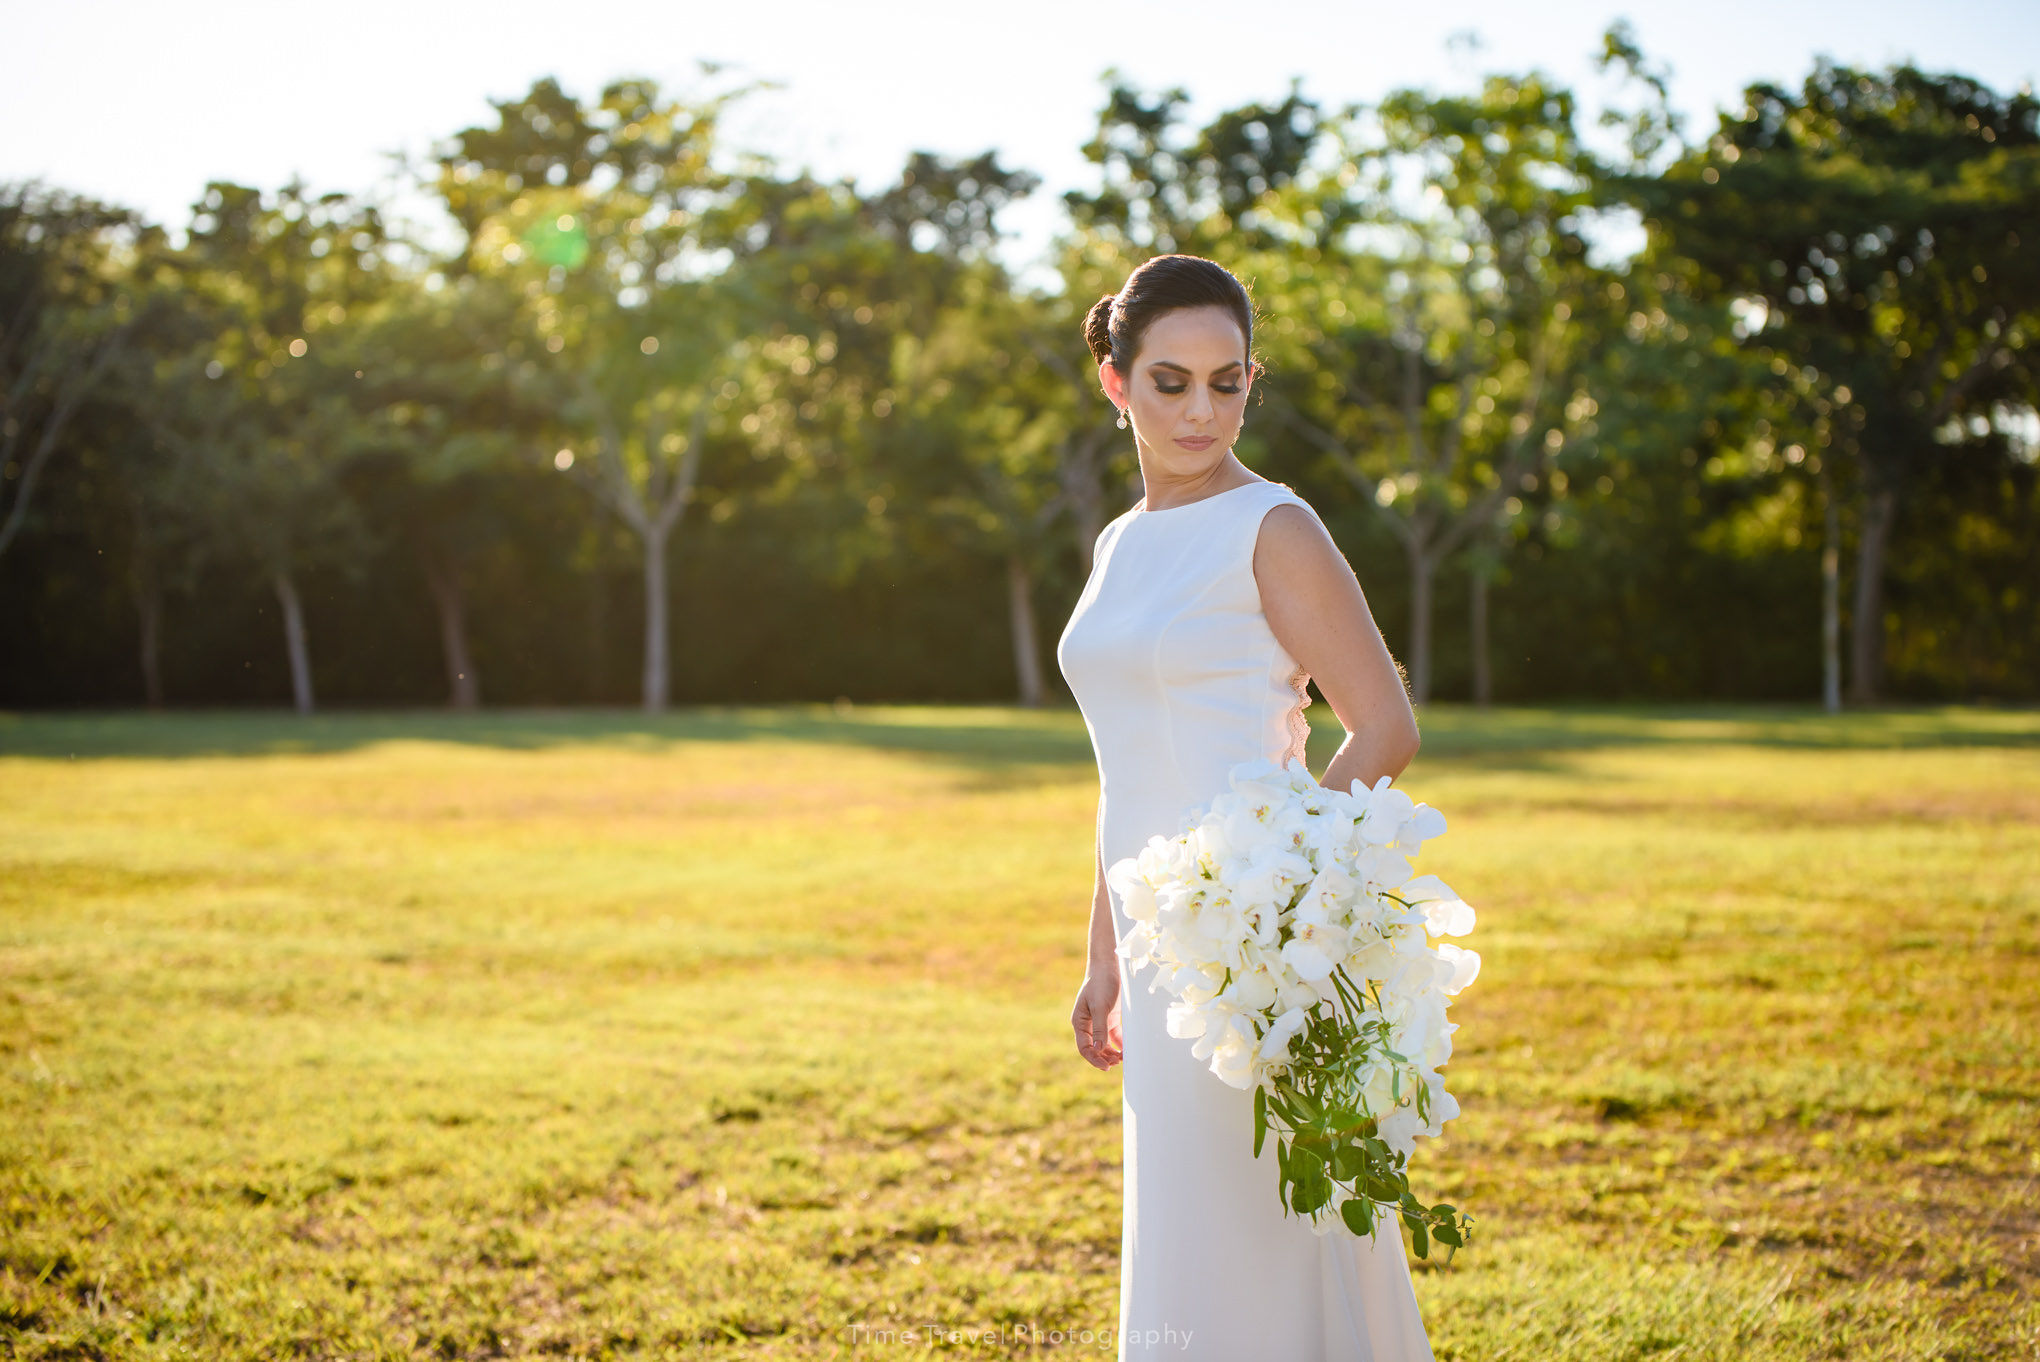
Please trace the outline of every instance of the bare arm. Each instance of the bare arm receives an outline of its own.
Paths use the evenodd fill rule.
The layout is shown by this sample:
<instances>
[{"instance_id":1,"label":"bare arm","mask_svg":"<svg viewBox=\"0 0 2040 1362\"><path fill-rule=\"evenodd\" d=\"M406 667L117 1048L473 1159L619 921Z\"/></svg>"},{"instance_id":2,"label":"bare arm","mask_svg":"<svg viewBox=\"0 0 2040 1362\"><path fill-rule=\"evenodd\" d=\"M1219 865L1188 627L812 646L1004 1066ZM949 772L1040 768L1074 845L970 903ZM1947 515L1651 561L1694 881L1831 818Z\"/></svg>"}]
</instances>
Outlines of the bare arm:
<instances>
[{"instance_id":1,"label":"bare arm","mask_svg":"<svg viewBox=\"0 0 2040 1362\"><path fill-rule=\"evenodd\" d=\"M1088 933L1086 974L1073 1008L1071 1019L1078 1050L1084 1059L1100 1070L1107 1070L1123 1058L1123 1041L1118 1010L1120 976L1116 933L1102 859L1102 848L1094 848L1094 887Z\"/></svg>"},{"instance_id":2,"label":"bare arm","mask_svg":"<svg viewBox=\"0 0 2040 1362\"><path fill-rule=\"evenodd\" d=\"M1348 733L1320 781L1327 788L1349 789L1355 779L1370 787L1381 775L1400 776L1414 757L1420 744L1416 721L1401 674L1382 637L1351 567L1315 517L1298 505L1280 505L1265 515L1257 540L1252 566L1270 629L1287 652L1310 676Z\"/></svg>"}]
</instances>

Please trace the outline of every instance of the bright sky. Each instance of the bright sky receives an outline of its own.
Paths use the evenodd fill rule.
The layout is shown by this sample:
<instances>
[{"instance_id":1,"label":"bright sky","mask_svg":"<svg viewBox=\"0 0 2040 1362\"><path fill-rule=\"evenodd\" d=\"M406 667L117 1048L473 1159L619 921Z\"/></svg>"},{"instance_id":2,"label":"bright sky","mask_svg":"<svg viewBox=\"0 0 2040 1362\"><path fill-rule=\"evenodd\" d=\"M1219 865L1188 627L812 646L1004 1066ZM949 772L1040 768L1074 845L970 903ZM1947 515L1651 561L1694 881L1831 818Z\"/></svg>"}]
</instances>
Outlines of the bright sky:
<instances>
[{"instance_id":1,"label":"bright sky","mask_svg":"<svg viewBox=\"0 0 2040 1362\"><path fill-rule=\"evenodd\" d=\"M168 4L160 0L1 0L0 179L37 178L128 205L179 228L208 178L272 187L299 173L317 190L369 190L390 173L390 151L423 152L432 139L493 117L487 99L517 96L545 74L586 97L617 76L647 74L672 87L694 88L702 58L784 83L729 124L737 141L870 190L892 182L911 149L970 155L988 148L1045 178L1043 191L1007 217L1016 264L1037 254L1055 225L1058 192L1091 182L1081 153L1103 99L1102 72L1115 65L1145 91L1178 84L1190 92L1192 121L1251 100L1280 101L1292 76L1325 105L1377 98L1400 85L1465 89L1487 70L1541 68L1591 93L1603 87L1589 61L1610 21L1627 16L1651 61L1672 67L1674 101L1702 128L1751 81L1799 82L1817 54L1870 67L1908 59L1928 69L1961 71L2004 91L2035 83L2040 67L2040 5L2031 0L1690 0L1677 6L1588 0L1387 4L1350 0L1037 1L985 6L923 0L787 0L599 5L509 0L464 5L425 0ZM1480 36L1477 50L1448 41L1467 30Z\"/></svg>"}]
</instances>

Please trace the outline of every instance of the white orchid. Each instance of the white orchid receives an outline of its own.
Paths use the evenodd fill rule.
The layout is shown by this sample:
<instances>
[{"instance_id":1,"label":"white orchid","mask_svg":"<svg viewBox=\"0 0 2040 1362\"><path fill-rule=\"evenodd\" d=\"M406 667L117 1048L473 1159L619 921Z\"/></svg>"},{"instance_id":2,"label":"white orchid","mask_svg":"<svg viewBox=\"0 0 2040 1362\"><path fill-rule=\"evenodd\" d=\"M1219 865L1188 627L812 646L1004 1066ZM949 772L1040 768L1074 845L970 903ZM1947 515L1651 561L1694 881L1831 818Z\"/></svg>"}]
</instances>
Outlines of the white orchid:
<instances>
[{"instance_id":1,"label":"white orchid","mask_svg":"<svg viewBox=\"0 0 2040 1362\"><path fill-rule=\"evenodd\" d=\"M1407 1159L1419 1137L1435 1137L1460 1110L1438 1071L1453 1054L1448 1002L1478 976L1479 955L1443 940L1473 931L1475 911L1435 874L1415 875L1410 859L1447 828L1444 815L1382 779L1370 789L1356 782L1350 793L1321 787L1300 763L1255 762L1233 768L1228 787L1207 806L1187 813L1175 838L1152 837L1139 854L1109 866L1106 880L1131 925L1118 946L1131 971L1153 966L1151 987L1168 993L1166 1028L1221 1080L1241 1090L1307 1080L1322 1050L1297 1048L1315 1022L1336 1021L1355 1040L1353 1088L1342 1087L1390 1150ZM1325 1216L1313 1216L1313 1229L1329 1229Z\"/></svg>"},{"instance_id":2,"label":"white orchid","mask_svg":"<svg viewBox=\"0 0 2040 1362\"><path fill-rule=\"evenodd\" d=\"M1262 1039L1259 1055L1263 1060L1274 1061L1286 1060L1291 1039L1302 1031L1307 1019L1306 1006L1291 1006L1277 1016Z\"/></svg>"},{"instance_id":3,"label":"white orchid","mask_svg":"<svg viewBox=\"0 0 2040 1362\"><path fill-rule=\"evenodd\" d=\"M1440 985L1441 990L1449 996L1456 995L1473 982L1479 972L1480 958L1477 953L1441 941L1435 948L1442 958L1453 968L1447 980Z\"/></svg>"},{"instance_id":4,"label":"white orchid","mask_svg":"<svg viewBox=\"0 0 2040 1362\"><path fill-rule=\"evenodd\" d=\"M1293 938L1282 947L1282 958L1302 980L1313 983L1327 977L1346 955L1350 945L1349 937L1342 929L1322 923L1305 921L1295 924Z\"/></svg>"}]
</instances>

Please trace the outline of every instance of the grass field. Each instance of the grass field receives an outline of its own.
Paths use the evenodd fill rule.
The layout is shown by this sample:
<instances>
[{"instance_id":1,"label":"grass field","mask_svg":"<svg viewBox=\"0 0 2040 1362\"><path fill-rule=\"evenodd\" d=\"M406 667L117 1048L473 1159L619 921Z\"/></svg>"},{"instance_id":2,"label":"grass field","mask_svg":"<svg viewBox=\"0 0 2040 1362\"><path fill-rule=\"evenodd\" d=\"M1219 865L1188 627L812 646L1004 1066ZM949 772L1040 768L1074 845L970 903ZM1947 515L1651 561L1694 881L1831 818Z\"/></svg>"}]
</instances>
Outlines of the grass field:
<instances>
[{"instance_id":1,"label":"grass field","mask_svg":"<svg viewBox=\"0 0 2040 1362\"><path fill-rule=\"evenodd\" d=\"M1066 1018L1081 966L1096 781L1074 713L826 708L675 714L0 716L0 1343L13 1358L877 1357L925 1350L870 1333L939 1321L955 1354L1110 1356L1119 1244L1119 1082L1075 1057ZM2040 1358L2040 713L1963 710L1842 716L1748 710L1435 711L1406 785L1452 821L1425 861L1480 910L1481 979L1455 1003L1458 1048L1448 1073L1467 1113L1421 1155L1417 1182L1478 1218L1473 1248L1415 1281L1440 1360Z\"/></svg>"}]
</instances>

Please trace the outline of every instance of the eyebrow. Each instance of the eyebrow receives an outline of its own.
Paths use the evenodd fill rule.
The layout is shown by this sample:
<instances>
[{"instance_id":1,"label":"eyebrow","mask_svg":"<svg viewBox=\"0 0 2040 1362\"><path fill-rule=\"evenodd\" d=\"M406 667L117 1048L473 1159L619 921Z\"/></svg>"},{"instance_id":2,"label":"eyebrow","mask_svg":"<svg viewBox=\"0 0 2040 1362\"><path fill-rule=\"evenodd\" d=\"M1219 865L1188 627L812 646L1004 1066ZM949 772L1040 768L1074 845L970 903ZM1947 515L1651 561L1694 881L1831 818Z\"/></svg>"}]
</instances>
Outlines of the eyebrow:
<instances>
[{"instance_id":1,"label":"eyebrow","mask_svg":"<svg viewBox=\"0 0 2040 1362\"><path fill-rule=\"evenodd\" d=\"M1169 361L1157 361L1148 366L1152 368L1165 368L1188 376L1193 373L1188 367ZM1243 367L1241 361L1232 361L1212 371L1213 375L1221 374L1231 369Z\"/></svg>"}]
</instances>

